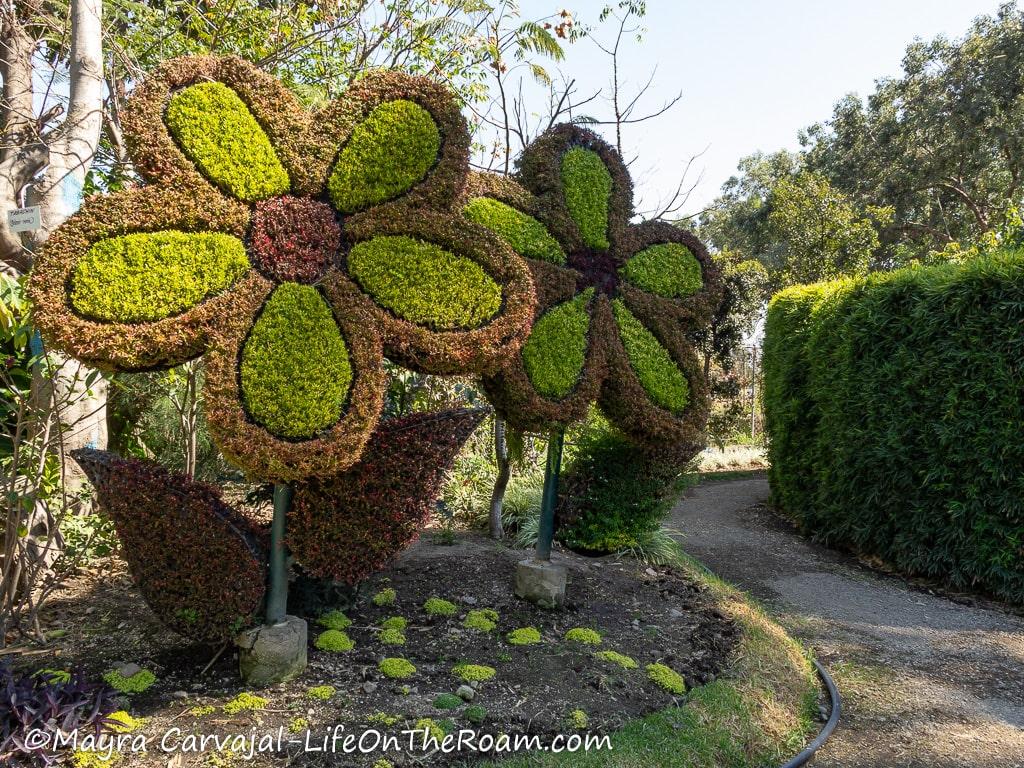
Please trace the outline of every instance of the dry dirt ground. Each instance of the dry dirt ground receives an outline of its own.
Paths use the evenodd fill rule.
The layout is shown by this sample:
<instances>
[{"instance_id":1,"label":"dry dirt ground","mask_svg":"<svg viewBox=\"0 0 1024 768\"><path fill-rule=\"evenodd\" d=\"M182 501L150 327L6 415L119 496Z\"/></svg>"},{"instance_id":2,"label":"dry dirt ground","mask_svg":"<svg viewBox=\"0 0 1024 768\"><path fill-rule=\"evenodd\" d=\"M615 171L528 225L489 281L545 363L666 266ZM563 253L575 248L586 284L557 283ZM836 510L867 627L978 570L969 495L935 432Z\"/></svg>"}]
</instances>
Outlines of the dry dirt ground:
<instances>
[{"instance_id":1,"label":"dry dirt ground","mask_svg":"<svg viewBox=\"0 0 1024 768\"><path fill-rule=\"evenodd\" d=\"M685 549L717 574L760 598L783 626L810 647L832 673L843 695L843 717L839 727L813 763L823 768L1024 768L1024 619L1006 607L956 595L946 595L869 568L849 556L809 543L764 505L770 489L763 475L745 479L704 483L679 501L670 520Z\"/></svg>"}]
</instances>

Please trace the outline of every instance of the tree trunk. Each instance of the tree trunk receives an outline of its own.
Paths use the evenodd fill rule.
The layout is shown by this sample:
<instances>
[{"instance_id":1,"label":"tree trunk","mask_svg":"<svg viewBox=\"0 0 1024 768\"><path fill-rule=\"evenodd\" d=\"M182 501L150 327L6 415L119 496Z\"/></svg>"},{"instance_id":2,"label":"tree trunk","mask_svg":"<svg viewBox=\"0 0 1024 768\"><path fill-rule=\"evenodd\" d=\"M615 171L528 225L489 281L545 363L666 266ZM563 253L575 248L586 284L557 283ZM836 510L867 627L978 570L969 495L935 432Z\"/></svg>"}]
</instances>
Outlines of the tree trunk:
<instances>
[{"instance_id":1,"label":"tree trunk","mask_svg":"<svg viewBox=\"0 0 1024 768\"><path fill-rule=\"evenodd\" d=\"M499 540L504 539L503 521L502 517L504 496L510 479L511 469L506 438L506 429L504 420L495 415L493 431L495 455L498 470L491 498L489 512L489 531L492 538Z\"/></svg>"}]
</instances>

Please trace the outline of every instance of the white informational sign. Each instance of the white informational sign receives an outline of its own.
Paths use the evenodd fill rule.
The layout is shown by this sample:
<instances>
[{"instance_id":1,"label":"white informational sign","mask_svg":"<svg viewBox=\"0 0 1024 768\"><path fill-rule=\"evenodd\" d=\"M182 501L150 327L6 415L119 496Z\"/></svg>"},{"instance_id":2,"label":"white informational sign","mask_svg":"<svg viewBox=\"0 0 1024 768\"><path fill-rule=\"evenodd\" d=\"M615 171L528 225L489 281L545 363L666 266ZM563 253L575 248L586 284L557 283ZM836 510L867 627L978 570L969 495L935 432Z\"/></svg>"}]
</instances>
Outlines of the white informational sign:
<instances>
[{"instance_id":1,"label":"white informational sign","mask_svg":"<svg viewBox=\"0 0 1024 768\"><path fill-rule=\"evenodd\" d=\"M9 228L14 232L34 231L40 228L41 223L39 206L28 206L30 207L12 209L8 211L7 215Z\"/></svg>"}]
</instances>

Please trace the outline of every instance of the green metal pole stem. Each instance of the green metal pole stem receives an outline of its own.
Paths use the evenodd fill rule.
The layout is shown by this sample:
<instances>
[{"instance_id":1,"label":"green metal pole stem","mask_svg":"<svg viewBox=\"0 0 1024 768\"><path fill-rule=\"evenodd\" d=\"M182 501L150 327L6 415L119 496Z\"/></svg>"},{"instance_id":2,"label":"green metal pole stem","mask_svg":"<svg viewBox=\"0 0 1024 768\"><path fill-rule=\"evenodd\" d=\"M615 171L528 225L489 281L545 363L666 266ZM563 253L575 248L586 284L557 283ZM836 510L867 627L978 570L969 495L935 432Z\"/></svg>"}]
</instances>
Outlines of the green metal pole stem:
<instances>
[{"instance_id":1,"label":"green metal pole stem","mask_svg":"<svg viewBox=\"0 0 1024 768\"><path fill-rule=\"evenodd\" d=\"M564 439L564 429L559 428L551 431L549 437L542 500L535 559L544 562L549 561L554 533L554 520Z\"/></svg>"},{"instance_id":2,"label":"green metal pole stem","mask_svg":"<svg viewBox=\"0 0 1024 768\"><path fill-rule=\"evenodd\" d=\"M286 484L275 484L273 498L274 507L271 534L269 570L270 582L266 605L266 625L277 625L283 621L287 611L288 582L285 541L285 527L286 517L291 505L293 493L292 488Z\"/></svg>"}]
</instances>

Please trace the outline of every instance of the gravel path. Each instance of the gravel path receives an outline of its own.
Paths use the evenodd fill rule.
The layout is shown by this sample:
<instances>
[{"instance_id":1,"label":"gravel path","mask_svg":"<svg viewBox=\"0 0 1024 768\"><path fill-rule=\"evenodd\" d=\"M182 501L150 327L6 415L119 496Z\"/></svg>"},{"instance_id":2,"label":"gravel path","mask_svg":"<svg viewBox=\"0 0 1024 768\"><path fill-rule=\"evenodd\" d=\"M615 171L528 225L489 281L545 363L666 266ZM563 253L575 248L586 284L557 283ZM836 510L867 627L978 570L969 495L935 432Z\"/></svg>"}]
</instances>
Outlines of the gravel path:
<instances>
[{"instance_id":1,"label":"gravel path","mask_svg":"<svg viewBox=\"0 0 1024 768\"><path fill-rule=\"evenodd\" d=\"M763 505L769 494L766 478L704 483L687 495L674 508L670 525L679 531L684 548L717 574L760 598L792 634L807 643L832 673L844 699L843 720L813 764L822 768L1024 768L1024 620L995 606L972 601L956 602L860 565L855 559L807 542Z\"/></svg>"}]
</instances>

